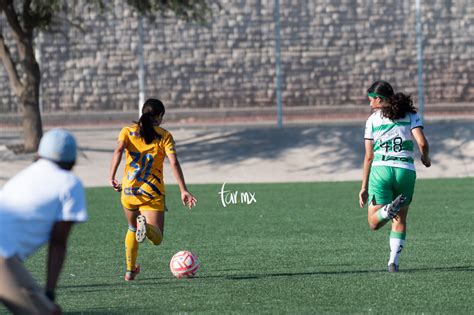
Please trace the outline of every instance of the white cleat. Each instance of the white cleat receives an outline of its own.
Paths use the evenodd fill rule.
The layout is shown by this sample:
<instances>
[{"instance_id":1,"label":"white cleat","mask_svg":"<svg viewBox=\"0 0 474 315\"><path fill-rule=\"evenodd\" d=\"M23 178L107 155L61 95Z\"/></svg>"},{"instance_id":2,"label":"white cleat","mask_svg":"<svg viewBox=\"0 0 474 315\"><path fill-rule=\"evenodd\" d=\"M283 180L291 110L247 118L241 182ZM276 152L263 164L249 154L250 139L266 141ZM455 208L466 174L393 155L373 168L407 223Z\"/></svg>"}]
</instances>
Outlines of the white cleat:
<instances>
[{"instance_id":1,"label":"white cleat","mask_svg":"<svg viewBox=\"0 0 474 315\"><path fill-rule=\"evenodd\" d=\"M142 215L139 215L136 220L137 226L136 235L136 239L138 243L142 243L146 238L146 217Z\"/></svg>"}]
</instances>

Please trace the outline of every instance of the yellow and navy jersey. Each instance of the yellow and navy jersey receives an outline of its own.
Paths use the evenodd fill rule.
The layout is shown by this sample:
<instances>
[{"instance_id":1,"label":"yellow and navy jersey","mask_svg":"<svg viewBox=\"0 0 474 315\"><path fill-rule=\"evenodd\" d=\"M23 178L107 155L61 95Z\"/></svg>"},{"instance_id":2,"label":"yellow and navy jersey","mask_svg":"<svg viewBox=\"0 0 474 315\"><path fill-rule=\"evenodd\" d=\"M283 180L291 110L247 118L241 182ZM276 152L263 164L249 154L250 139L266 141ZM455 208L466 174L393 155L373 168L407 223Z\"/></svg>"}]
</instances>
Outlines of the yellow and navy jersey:
<instances>
[{"instance_id":1,"label":"yellow and navy jersey","mask_svg":"<svg viewBox=\"0 0 474 315\"><path fill-rule=\"evenodd\" d=\"M123 191L121 192L126 196L139 196L145 199L153 199L157 196L164 195L165 191L163 177L163 164L166 154L175 153L175 144L171 133L160 127L155 127L155 131L160 136L148 145L139 135L139 125L124 127L119 134L118 141L123 141L125 145L126 157L126 162L122 184Z\"/></svg>"}]
</instances>

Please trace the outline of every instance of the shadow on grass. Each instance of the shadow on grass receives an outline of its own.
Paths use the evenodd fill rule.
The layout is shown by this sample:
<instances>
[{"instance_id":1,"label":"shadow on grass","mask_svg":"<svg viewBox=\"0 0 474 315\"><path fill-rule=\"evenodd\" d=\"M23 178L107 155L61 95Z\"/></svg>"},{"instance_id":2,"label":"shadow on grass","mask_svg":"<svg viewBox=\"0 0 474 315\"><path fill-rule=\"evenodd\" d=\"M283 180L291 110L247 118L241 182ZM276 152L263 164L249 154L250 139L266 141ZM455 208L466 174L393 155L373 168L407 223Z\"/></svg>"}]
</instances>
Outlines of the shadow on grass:
<instances>
[{"instance_id":1,"label":"shadow on grass","mask_svg":"<svg viewBox=\"0 0 474 315\"><path fill-rule=\"evenodd\" d=\"M262 279L276 277L282 277L330 275L366 274L387 273L387 269L375 269L373 270L353 270L331 271L319 271L297 272L282 272L259 274L233 275L200 275L194 279L206 280L209 279L239 280ZM157 281L164 281L163 284L167 284L171 281L175 281L175 279L168 277L150 277L146 278L141 278L136 281L129 283L124 282L116 283L87 284L75 285L69 285L61 286L62 289L85 289L89 288L91 290L81 290L87 292L98 290L105 288L114 288L133 285L149 285L152 281L155 286ZM451 267L427 267L403 269L399 273L441 272L474 272L474 266L453 266Z\"/></svg>"},{"instance_id":2,"label":"shadow on grass","mask_svg":"<svg viewBox=\"0 0 474 315\"><path fill-rule=\"evenodd\" d=\"M364 145L363 136L365 123L358 125L332 125L298 126L286 127L282 129L267 127L228 128L226 133L219 133L207 137L208 131L203 131L192 139L188 139L182 144L177 146L182 162L191 162L206 161L211 164L222 163L234 163L251 158L266 159L279 159L295 149L305 148L314 153L308 157L308 162L302 170L309 170L328 169L335 172L339 172L349 169L360 168L364 154ZM434 163L439 158L436 153L445 152L468 163L474 162L473 156L467 156L459 149L469 144L474 138L474 125L470 122L434 122L427 125L425 131L432 147ZM317 158L322 155L330 157L326 163ZM456 142L448 141L456 138Z\"/></svg>"},{"instance_id":3,"label":"shadow on grass","mask_svg":"<svg viewBox=\"0 0 474 315\"><path fill-rule=\"evenodd\" d=\"M104 308L95 308L91 310L82 311L78 312L64 312L64 314L76 315L93 314L136 314L137 312L137 307L128 307L119 306L112 308L108 307ZM150 306L148 307L144 306L140 306L139 312L145 312L145 314L154 314L158 311L157 310L156 306Z\"/></svg>"},{"instance_id":4,"label":"shadow on grass","mask_svg":"<svg viewBox=\"0 0 474 315\"><path fill-rule=\"evenodd\" d=\"M219 276L205 276L199 278L222 278L234 280L259 279L263 278L276 277L304 276L321 275L335 275L358 274L383 273L387 273L386 269L379 269L375 270L357 270L347 271L349 270L341 271L316 271L312 272L278 273L256 274L252 275L243 275ZM454 266L452 267L430 267L416 268L404 269L399 272L401 273L429 272L474 272L474 266Z\"/></svg>"},{"instance_id":5,"label":"shadow on grass","mask_svg":"<svg viewBox=\"0 0 474 315\"><path fill-rule=\"evenodd\" d=\"M461 271L474 272L474 266L455 266L451 267L432 267L416 268L404 269L399 272L430 272L428 271L442 272Z\"/></svg>"}]
</instances>

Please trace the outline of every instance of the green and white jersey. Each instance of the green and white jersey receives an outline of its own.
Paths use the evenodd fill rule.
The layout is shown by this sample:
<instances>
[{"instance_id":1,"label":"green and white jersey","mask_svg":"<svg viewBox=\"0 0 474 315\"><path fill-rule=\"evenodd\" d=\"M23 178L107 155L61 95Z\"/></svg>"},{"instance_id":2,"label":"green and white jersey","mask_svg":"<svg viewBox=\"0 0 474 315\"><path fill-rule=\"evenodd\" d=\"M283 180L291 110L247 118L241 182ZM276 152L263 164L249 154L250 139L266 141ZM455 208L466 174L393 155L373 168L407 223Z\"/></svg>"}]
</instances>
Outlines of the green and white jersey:
<instances>
[{"instance_id":1,"label":"green and white jersey","mask_svg":"<svg viewBox=\"0 0 474 315\"><path fill-rule=\"evenodd\" d=\"M414 151L414 139L412 135L411 130L415 128L423 128L422 121L417 113L409 113L403 118L393 121L382 116L382 112L378 110L371 115L366 122L365 133L364 138L373 141L374 158L372 166L382 165L409 169L415 171L414 160L415 156Z\"/></svg>"}]
</instances>

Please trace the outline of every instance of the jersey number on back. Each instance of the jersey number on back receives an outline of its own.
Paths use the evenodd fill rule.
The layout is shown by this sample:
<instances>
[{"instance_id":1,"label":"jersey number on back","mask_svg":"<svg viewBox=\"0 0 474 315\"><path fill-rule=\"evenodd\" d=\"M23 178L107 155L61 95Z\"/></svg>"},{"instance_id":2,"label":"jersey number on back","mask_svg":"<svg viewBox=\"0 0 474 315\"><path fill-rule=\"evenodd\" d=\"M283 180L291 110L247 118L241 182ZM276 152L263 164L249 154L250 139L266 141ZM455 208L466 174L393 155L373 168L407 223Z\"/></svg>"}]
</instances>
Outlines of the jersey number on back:
<instances>
[{"instance_id":1,"label":"jersey number on back","mask_svg":"<svg viewBox=\"0 0 474 315\"><path fill-rule=\"evenodd\" d=\"M145 181L148 176L149 176L153 162L153 157L151 154L147 153L142 156L139 152L128 152L133 159L129 166L134 170L128 173L128 180L130 181L134 179L138 181Z\"/></svg>"},{"instance_id":2,"label":"jersey number on back","mask_svg":"<svg viewBox=\"0 0 474 315\"><path fill-rule=\"evenodd\" d=\"M398 152L402 151L403 145L402 147L403 141L404 140L400 137L395 137L394 139L381 143L380 147L385 149L386 154L387 153L393 149L393 152Z\"/></svg>"}]
</instances>

